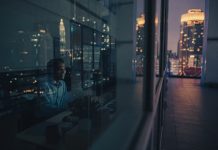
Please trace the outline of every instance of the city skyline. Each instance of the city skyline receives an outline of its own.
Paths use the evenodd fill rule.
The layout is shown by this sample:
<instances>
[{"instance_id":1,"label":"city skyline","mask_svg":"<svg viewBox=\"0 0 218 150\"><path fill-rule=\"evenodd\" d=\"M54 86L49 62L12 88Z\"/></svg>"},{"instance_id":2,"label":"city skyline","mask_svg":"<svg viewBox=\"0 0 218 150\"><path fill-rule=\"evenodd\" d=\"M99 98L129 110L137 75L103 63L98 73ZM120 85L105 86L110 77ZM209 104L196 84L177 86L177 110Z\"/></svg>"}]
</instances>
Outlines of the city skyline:
<instances>
[{"instance_id":1,"label":"city skyline","mask_svg":"<svg viewBox=\"0 0 218 150\"><path fill-rule=\"evenodd\" d=\"M200 9L204 11L205 9L204 10L205 5L204 0L169 0L168 20L168 41L167 46L169 50L173 50L173 52L176 52L180 33L180 23L181 15L185 13L190 9ZM144 5L143 0L137 0L137 17L138 17L143 13L143 9Z\"/></svg>"}]
</instances>

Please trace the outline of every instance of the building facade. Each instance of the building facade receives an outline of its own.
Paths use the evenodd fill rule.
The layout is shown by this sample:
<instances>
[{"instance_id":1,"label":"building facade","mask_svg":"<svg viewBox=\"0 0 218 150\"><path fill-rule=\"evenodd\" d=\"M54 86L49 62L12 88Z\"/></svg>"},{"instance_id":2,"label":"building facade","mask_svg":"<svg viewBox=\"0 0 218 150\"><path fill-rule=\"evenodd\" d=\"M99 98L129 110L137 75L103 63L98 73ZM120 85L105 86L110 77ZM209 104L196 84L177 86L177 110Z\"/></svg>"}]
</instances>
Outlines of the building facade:
<instances>
[{"instance_id":1,"label":"building facade","mask_svg":"<svg viewBox=\"0 0 218 150\"><path fill-rule=\"evenodd\" d=\"M200 76L201 72L202 56L203 40L204 34L203 36L204 26L204 13L202 10L198 9L191 9L186 13L181 16L180 37L178 45L178 52L181 69L179 73L179 75L192 76Z\"/></svg>"}]
</instances>

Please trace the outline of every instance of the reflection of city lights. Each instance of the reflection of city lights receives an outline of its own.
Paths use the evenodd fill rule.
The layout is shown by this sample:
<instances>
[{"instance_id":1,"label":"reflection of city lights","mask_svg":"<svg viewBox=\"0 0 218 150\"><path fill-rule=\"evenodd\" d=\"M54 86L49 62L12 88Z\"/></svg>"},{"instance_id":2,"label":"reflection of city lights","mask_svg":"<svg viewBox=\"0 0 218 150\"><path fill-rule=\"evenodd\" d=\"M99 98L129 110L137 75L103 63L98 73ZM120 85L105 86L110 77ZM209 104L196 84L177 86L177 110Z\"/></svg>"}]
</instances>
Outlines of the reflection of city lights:
<instances>
[{"instance_id":1,"label":"reflection of city lights","mask_svg":"<svg viewBox=\"0 0 218 150\"><path fill-rule=\"evenodd\" d=\"M40 29L39 32L42 33L46 33L46 30L42 29Z\"/></svg>"},{"instance_id":2,"label":"reflection of city lights","mask_svg":"<svg viewBox=\"0 0 218 150\"><path fill-rule=\"evenodd\" d=\"M135 26L140 27L144 26L145 22L145 18L144 14L141 14L140 17L139 17L135 20L137 20L137 25Z\"/></svg>"},{"instance_id":3,"label":"reflection of city lights","mask_svg":"<svg viewBox=\"0 0 218 150\"><path fill-rule=\"evenodd\" d=\"M107 32L111 31L110 30L109 26L107 26Z\"/></svg>"},{"instance_id":4,"label":"reflection of city lights","mask_svg":"<svg viewBox=\"0 0 218 150\"><path fill-rule=\"evenodd\" d=\"M23 34L25 32L22 30L18 30L19 35L20 34Z\"/></svg>"},{"instance_id":5,"label":"reflection of city lights","mask_svg":"<svg viewBox=\"0 0 218 150\"><path fill-rule=\"evenodd\" d=\"M83 15L82 20L82 22L85 22L85 17Z\"/></svg>"},{"instance_id":6,"label":"reflection of city lights","mask_svg":"<svg viewBox=\"0 0 218 150\"><path fill-rule=\"evenodd\" d=\"M27 55L28 53L28 51L25 51L21 52L21 54Z\"/></svg>"},{"instance_id":7,"label":"reflection of city lights","mask_svg":"<svg viewBox=\"0 0 218 150\"><path fill-rule=\"evenodd\" d=\"M32 42L38 42L38 39L31 39Z\"/></svg>"},{"instance_id":8,"label":"reflection of city lights","mask_svg":"<svg viewBox=\"0 0 218 150\"><path fill-rule=\"evenodd\" d=\"M66 36L64 23L63 19L60 19L59 28L60 43L60 52L62 52L62 53L66 51L66 39L65 34Z\"/></svg>"},{"instance_id":9,"label":"reflection of city lights","mask_svg":"<svg viewBox=\"0 0 218 150\"><path fill-rule=\"evenodd\" d=\"M33 82L34 84L37 83L37 80L34 80Z\"/></svg>"},{"instance_id":10,"label":"reflection of city lights","mask_svg":"<svg viewBox=\"0 0 218 150\"><path fill-rule=\"evenodd\" d=\"M39 91L40 94L43 94L45 92L43 91Z\"/></svg>"},{"instance_id":11,"label":"reflection of city lights","mask_svg":"<svg viewBox=\"0 0 218 150\"><path fill-rule=\"evenodd\" d=\"M155 17L155 25L158 25L159 22L158 17Z\"/></svg>"},{"instance_id":12,"label":"reflection of city lights","mask_svg":"<svg viewBox=\"0 0 218 150\"><path fill-rule=\"evenodd\" d=\"M22 92L26 93L30 93L34 92L34 89L27 89Z\"/></svg>"}]
</instances>

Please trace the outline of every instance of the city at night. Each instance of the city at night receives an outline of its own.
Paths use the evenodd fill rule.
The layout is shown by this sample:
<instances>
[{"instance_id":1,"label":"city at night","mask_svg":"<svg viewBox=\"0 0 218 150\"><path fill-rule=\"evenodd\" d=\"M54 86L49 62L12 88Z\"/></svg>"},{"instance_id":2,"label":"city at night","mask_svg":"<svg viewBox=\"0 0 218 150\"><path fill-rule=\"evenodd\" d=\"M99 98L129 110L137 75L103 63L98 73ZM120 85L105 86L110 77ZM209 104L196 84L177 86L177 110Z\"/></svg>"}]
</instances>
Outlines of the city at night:
<instances>
[{"instance_id":1,"label":"city at night","mask_svg":"<svg viewBox=\"0 0 218 150\"><path fill-rule=\"evenodd\" d=\"M218 119L216 115L218 111L218 70L216 66L218 62L218 22L216 18L218 14L218 0L51 0L2 0L0 7L1 20L0 27L0 131L0 150L218 150L218 144L216 140L218 136Z\"/></svg>"}]
</instances>

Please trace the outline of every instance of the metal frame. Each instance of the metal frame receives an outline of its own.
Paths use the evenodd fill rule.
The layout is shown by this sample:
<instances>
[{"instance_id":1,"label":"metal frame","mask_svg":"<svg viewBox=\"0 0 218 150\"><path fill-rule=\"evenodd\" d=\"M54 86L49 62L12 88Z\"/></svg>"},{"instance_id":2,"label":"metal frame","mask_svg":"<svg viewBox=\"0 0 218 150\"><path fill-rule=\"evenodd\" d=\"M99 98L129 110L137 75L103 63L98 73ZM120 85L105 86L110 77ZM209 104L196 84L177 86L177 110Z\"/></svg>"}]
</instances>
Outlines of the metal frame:
<instances>
[{"instance_id":1,"label":"metal frame","mask_svg":"<svg viewBox=\"0 0 218 150\"><path fill-rule=\"evenodd\" d=\"M90 29L93 34L92 33L92 38L93 42L95 40L94 37L94 32L99 33L103 35L109 35L110 40L112 37L111 35L107 34L97 30L97 29L92 28L86 25L84 25L73 20L70 21L70 26L74 25L72 24L76 24L80 25L81 29L81 46L80 44L81 48L81 52L82 50L81 57L82 57L81 64L81 83L82 88L85 88L83 82L84 84L84 68L83 70L84 63L83 58L83 54L84 38L83 40L84 34L84 28ZM91 47L92 45L92 60L93 58L92 64L92 68L94 68L94 61L95 55L94 57L95 51L95 46L94 44L90 44ZM73 38L71 32L70 34L71 36L70 35L71 40ZM73 47L72 43L70 43L70 47L72 48ZM109 49L111 49L111 39L110 41L110 45Z\"/></svg>"},{"instance_id":2,"label":"metal frame","mask_svg":"<svg viewBox=\"0 0 218 150\"><path fill-rule=\"evenodd\" d=\"M165 62L167 29L167 24L168 0L162 0L161 15L161 24L160 29L161 27L160 44L161 51L160 62L160 77L161 77L156 87L154 84L154 79L155 75L154 71L155 67L154 65L155 55L154 49L155 35L155 12L156 0L149 1L151 0L144 0L145 4L144 5L145 10L144 10L146 18L145 29L144 33L146 38L144 39L145 45L144 50L145 48L144 55L145 55L144 68L145 71L143 85L144 83L144 104L143 109L144 107L144 113L139 127L137 131L131 144L129 149L142 150L154 150L153 143L154 145L154 140L157 140L156 143L158 143L157 149L159 150L161 149L162 131L164 115L163 97L165 82L165 73L166 75L165 68ZM153 135L155 120L157 120L157 137L159 138L155 139Z\"/></svg>"}]
</instances>

